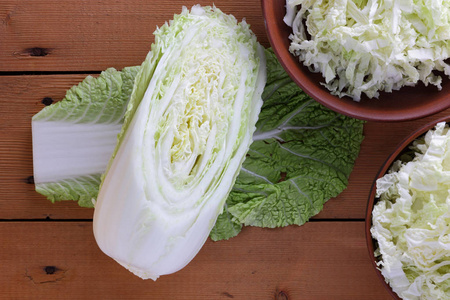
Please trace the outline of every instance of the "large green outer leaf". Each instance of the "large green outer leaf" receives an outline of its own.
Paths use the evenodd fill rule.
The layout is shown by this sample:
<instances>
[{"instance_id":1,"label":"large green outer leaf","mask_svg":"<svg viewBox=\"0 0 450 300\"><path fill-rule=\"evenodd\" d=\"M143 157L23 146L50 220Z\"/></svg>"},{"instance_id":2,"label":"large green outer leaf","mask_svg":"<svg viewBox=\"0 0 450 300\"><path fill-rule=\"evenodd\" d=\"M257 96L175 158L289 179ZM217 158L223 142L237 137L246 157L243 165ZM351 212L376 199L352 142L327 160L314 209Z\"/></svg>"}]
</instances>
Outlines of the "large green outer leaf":
<instances>
[{"instance_id":1,"label":"large green outer leaf","mask_svg":"<svg viewBox=\"0 0 450 300\"><path fill-rule=\"evenodd\" d=\"M273 52L266 51L268 70L268 80L263 96L264 102L255 133L253 137L254 141L250 148L234 187L228 198L224 213L219 218L211 233L211 238L217 240L230 238L238 234L242 225L274 228L291 224L302 225L311 217L321 211L325 202L341 193L345 189L362 141L363 121L343 116L324 107L312 99L291 81L279 64Z\"/></svg>"},{"instance_id":2,"label":"large green outer leaf","mask_svg":"<svg viewBox=\"0 0 450 300\"><path fill-rule=\"evenodd\" d=\"M65 98L61 101L46 107L32 118L33 137L34 175L36 191L44 195L51 201L72 200L78 201L79 205L85 207L93 207L92 199L96 198L101 175L106 169L106 164L114 149L123 120L128 101L133 87L134 79L140 67L128 67L120 71L110 68L103 72L96 78L89 76L80 83L67 91Z\"/></svg>"},{"instance_id":3,"label":"large green outer leaf","mask_svg":"<svg viewBox=\"0 0 450 300\"><path fill-rule=\"evenodd\" d=\"M338 195L347 186L347 180L359 151L360 142L363 138L362 134L363 122L342 116L327 109L314 101L293 83L276 59L272 50L266 52L267 62L267 83L263 96L264 103L254 138L255 142L251 146L241 172L222 212L209 236L215 240L225 239L238 235L243 225L271 227L284 226L291 224L302 224L321 210L324 203L329 199ZM57 183L37 184L36 189L53 201L62 200L78 200L81 206L92 206L91 200L96 197L101 174L94 174L82 180L78 177L76 181L66 180ZM147 86L155 68L149 65L141 73L142 86ZM132 90L122 87L122 102L128 100ZM135 89L135 98L142 98L145 90ZM136 106L131 104L128 108L128 114L133 114ZM139 67L131 69L135 73L129 73L133 79ZM153 59L150 55L144 64L151 64ZM90 93L97 93L96 88L90 88ZM278 127L284 128L284 131L277 131ZM71 100L67 97L61 103ZM90 82L94 79L86 79Z\"/></svg>"}]
</instances>

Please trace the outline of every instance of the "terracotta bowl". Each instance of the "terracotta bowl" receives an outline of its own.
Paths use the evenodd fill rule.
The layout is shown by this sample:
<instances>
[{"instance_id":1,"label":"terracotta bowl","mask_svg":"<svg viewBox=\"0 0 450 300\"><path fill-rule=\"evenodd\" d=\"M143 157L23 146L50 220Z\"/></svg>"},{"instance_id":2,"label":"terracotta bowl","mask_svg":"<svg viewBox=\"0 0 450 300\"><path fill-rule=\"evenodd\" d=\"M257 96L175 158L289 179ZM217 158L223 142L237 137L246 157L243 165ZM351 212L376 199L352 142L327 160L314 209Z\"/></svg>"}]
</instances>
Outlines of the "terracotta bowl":
<instances>
[{"instance_id":1,"label":"terracotta bowl","mask_svg":"<svg viewBox=\"0 0 450 300\"><path fill-rule=\"evenodd\" d=\"M369 254L374 269L384 286L395 299L400 299L398 296L385 281L383 276L376 265L377 261L374 256L374 252L377 247L377 241L373 239L370 232L370 228L372 227L372 213L374 205L377 203L378 198L375 197L376 193L376 179L383 177L395 161L399 159L404 152L408 150L408 146L415 140L436 126L436 124L443 121L450 122L450 116L447 116L431 122L416 130L402 141L390 155L382 166L375 178L372 184L370 191L367 208L365 222L366 241Z\"/></svg>"},{"instance_id":2,"label":"terracotta bowl","mask_svg":"<svg viewBox=\"0 0 450 300\"><path fill-rule=\"evenodd\" d=\"M436 113L450 107L450 84L447 77L443 76L442 90L438 91L436 87L432 86L426 87L422 84L419 84L415 87L405 87L400 90L389 93L380 93L379 99L370 99L362 97L361 101L357 102L348 97L341 98L331 95L327 89L320 85L323 80L322 75L318 73L312 73L297 60L288 50L290 42L289 37L291 30L283 21L285 13L285 0L261 0L266 29L271 45L274 51L284 68L290 76L302 89L318 102L331 109L345 115L364 120L379 121L403 121L416 119Z\"/></svg>"}]
</instances>

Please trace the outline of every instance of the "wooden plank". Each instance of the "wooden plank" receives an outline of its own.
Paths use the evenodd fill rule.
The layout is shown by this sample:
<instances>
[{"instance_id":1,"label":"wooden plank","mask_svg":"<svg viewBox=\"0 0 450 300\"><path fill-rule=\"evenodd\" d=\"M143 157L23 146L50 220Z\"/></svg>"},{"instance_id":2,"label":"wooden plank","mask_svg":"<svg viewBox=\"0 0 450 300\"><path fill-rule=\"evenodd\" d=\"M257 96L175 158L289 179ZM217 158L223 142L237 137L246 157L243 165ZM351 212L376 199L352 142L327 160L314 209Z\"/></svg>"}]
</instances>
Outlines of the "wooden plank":
<instances>
[{"instance_id":1,"label":"wooden plank","mask_svg":"<svg viewBox=\"0 0 450 300\"><path fill-rule=\"evenodd\" d=\"M44 107L42 99L46 97L59 100L63 98L67 89L83 79L86 75L60 75L58 76L0 76L0 88L3 92L0 98L0 207L0 219L57 218L92 218L92 210L80 208L75 202L63 202L54 205L44 197L34 191L34 185L28 178L33 175L31 121L32 116Z\"/></svg>"},{"instance_id":2,"label":"wooden plank","mask_svg":"<svg viewBox=\"0 0 450 300\"><path fill-rule=\"evenodd\" d=\"M365 138L361 146L359 157L357 159L352 173L350 176L348 188L336 198L329 201L324 205L324 209L315 218L340 218L344 219L351 218L364 219L369 194L371 186L378 172L382 165L391 153L402 140L417 129L428 123L443 117L450 115L450 108L440 113L421 119L412 121L391 123L371 122L367 122L364 126L364 134Z\"/></svg>"},{"instance_id":3,"label":"wooden plank","mask_svg":"<svg viewBox=\"0 0 450 300\"><path fill-rule=\"evenodd\" d=\"M226 13L232 14L239 20L246 19L262 44L268 46L260 4L260 0L248 0L244 4L239 0L197 1L144 0L115 1L97 0L67 0L63 1L51 0L38 1L28 0L9 0L0 2L0 71L83 71L103 70L109 67L121 68L140 64L147 54L154 39L153 32L159 26L172 19L174 14L180 13L183 5L190 8L194 4L210 5L214 4Z\"/></svg>"},{"instance_id":4,"label":"wooden plank","mask_svg":"<svg viewBox=\"0 0 450 300\"><path fill-rule=\"evenodd\" d=\"M360 299L373 300L391 299L373 270L365 245L363 222L317 222L298 227L270 230L248 228L237 237L227 241L213 242L208 240L200 252L186 268L174 274L162 277L155 282L136 277L101 252L95 244L90 222L0 222L0 294L3 299L202 299L336 299Z\"/></svg>"},{"instance_id":5,"label":"wooden plank","mask_svg":"<svg viewBox=\"0 0 450 300\"><path fill-rule=\"evenodd\" d=\"M63 98L66 90L83 79L86 75L42 75L40 76L0 76L0 87L3 92L0 98L0 193L0 219L27 219L51 217L57 219L92 218L92 210L80 208L74 202L67 202L52 204L34 191L34 185L27 183L27 179L32 173L31 117L45 106L41 102L44 97L49 97L57 101ZM439 117L450 114L450 109L437 115L415 121L396 123L380 123L368 122L365 126L365 139L362 144L360 154L350 178L349 186L342 194L326 203L324 210L315 218L324 219L364 219L369 190L373 180L381 165L399 142L416 128Z\"/></svg>"}]
</instances>

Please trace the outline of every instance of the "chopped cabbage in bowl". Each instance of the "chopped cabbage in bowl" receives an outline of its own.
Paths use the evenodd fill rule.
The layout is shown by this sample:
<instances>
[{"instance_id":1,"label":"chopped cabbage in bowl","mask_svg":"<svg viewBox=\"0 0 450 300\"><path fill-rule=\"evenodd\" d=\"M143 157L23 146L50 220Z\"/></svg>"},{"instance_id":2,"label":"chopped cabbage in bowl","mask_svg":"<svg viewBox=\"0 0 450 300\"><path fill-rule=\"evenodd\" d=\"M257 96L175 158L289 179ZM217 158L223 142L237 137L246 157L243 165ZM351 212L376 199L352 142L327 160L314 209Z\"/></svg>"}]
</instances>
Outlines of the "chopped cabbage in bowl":
<instances>
[{"instance_id":1,"label":"chopped cabbage in bowl","mask_svg":"<svg viewBox=\"0 0 450 300\"><path fill-rule=\"evenodd\" d=\"M324 79L323 85L334 95L341 97L348 96L359 102L364 93L368 98L378 98L381 91L388 92L407 86L414 86L421 81L426 87L429 83L441 90L442 75L450 76L450 67L446 60L450 57L450 0L388 0L334 0L326 1L304 0L286 0L285 23L292 28L290 51L313 72L321 73Z\"/></svg>"},{"instance_id":2,"label":"chopped cabbage in bowl","mask_svg":"<svg viewBox=\"0 0 450 300\"><path fill-rule=\"evenodd\" d=\"M379 258L378 265L383 276L394 292L402 299L450 299L450 131L445 122L439 122L434 129L428 131L424 137L416 140L411 148L414 153L414 157L411 161L405 162L399 160L395 162L388 173L377 180L376 184L378 201L375 205L372 212L372 226L370 232L378 247L374 254Z\"/></svg>"}]
</instances>

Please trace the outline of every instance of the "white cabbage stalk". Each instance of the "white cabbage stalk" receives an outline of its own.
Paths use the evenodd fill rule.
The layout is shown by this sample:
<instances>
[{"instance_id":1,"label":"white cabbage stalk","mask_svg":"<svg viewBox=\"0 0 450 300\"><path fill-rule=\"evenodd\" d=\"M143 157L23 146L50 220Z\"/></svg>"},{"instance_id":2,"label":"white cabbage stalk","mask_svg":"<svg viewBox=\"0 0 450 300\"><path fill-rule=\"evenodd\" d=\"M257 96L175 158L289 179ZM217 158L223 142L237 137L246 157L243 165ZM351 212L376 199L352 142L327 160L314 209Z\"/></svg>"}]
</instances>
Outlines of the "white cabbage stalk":
<instances>
[{"instance_id":1,"label":"white cabbage stalk","mask_svg":"<svg viewBox=\"0 0 450 300\"><path fill-rule=\"evenodd\" d=\"M101 73L96 79L89 75L81 83L67 91L65 98L61 101L44 108L32 118L33 160L34 179L36 191L48 197L52 202L64 200L74 200L84 207L93 207L93 200L97 195L102 173L104 173L117 142L117 135L121 130L128 102L139 67L127 67L120 71L111 68Z\"/></svg>"},{"instance_id":2,"label":"white cabbage stalk","mask_svg":"<svg viewBox=\"0 0 450 300\"><path fill-rule=\"evenodd\" d=\"M218 8L202 7L196 5L189 12L186 8L169 23L155 31L155 42L137 77L118 144L102 182L96 204L94 216L94 234L99 247L107 254L139 277L156 279L160 276L178 271L191 261L205 242L235 181L250 144L262 103L261 97L266 78L264 51L244 21L238 24L233 16L223 14Z\"/></svg>"}]
</instances>

